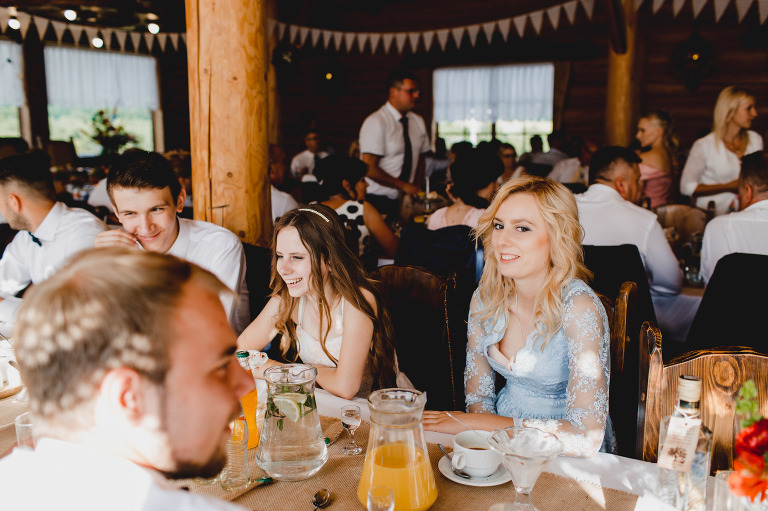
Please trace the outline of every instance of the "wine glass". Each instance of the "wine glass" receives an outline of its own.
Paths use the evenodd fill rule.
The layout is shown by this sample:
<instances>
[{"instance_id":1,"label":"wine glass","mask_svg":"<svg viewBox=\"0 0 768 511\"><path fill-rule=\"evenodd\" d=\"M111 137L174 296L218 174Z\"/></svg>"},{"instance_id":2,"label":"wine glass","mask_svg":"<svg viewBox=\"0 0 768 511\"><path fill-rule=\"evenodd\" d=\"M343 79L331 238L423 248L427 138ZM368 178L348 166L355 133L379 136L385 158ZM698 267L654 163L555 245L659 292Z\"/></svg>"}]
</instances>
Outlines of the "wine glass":
<instances>
[{"instance_id":1,"label":"wine glass","mask_svg":"<svg viewBox=\"0 0 768 511\"><path fill-rule=\"evenodd\" d=\"M354 433L361 423L361 411L359 406L355 405L347 405L342 407L341 412L341 416L342 426L346 429L350 436L351 440L343 449L342 452L346 455L356 455L362 453L362 448L355 443L354 437Z\"/></svg>"},{"instance_id":2,"label":"wine glass","mask_svg":"<svg viewBox=\"0 0 768 511\"><path fill-rule=\"evenodd\" d=\"M395 503L393 490L389 487L385 486L374 486L369 489L367 499L367 511L394 511L394 507Z\"/></svg>"},{"instance_id":3,"label":"wine glass","mask_svg":"<svg viewBox=\"0 0 768 511\"><path fill-rule=\"evenodd\" d=\"M516 498L514 504L510 507L506 505L505 509L512 511L538 511L531 501L530 494L539 476L547 464L561 453L563 449L563 444L554 434L545 432L535 428L520 427L516 426L494 431L487 440L490 448L500 454L504 465L510 474L516 491Z\"/></svg>"}]
</instances>

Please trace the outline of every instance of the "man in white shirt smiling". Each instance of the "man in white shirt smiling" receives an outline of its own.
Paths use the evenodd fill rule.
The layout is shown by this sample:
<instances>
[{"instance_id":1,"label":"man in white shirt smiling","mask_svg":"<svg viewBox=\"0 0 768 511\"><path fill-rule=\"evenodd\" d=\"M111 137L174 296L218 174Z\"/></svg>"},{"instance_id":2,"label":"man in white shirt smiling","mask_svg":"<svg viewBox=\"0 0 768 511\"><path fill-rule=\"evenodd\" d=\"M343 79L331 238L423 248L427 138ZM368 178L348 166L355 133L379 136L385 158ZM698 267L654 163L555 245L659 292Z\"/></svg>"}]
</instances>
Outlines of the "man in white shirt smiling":
<instances>
[{"instance_id":1,"label":"man in white shirt smiling","mask_svg":"<svg viewBox=\"0 0 768 511\"><path fill-rule=\"evenodd\" d=\"M0 332L10 336L16 312L22 301L14 296L31 284L37 284L53 275L73 254L92 246L96 235L108 228L97 217L82 209L71 209L62 203L56 201L52 175L49 169L48 156L41 151L8 157L0 161L0 211L12 228L20 231L6 248L0 263Z\"/></svg>"},{"instance_id":2,"label":"man in white shirt smiling","mask_svg":"<svg viewBox=\"0 0 768 511\"><path fill-rule=\"evenodd\" d=\"M738 192L740 211L716 217L708 223L704 235L702 247L700 273L707 283L719 259L728 254L737 252L768 255L768 161L763 152L757 152L743 157L741 161L741 171L738 184Z\"/></svg>"},{"instance_id":3,"label":"man in white shirt smiling","mask_svg":"<svg viewBox=\"0 0 768 511\"><path fill-rule=\"evenodd\" d=\"M242 243L232 232L220 226L202 221L179 218L177 214L182 211L186 195L168 161L158 153L139 151L132 151L121 156L112 167L108 176L107 187L113 210L123 228L103 232L95 240L95 246L127 246L179 257L194 263L212 272L237 295L237 299L226 298L225 304L232 327L239 334L249 323L248 291L245 280L245 259Z\"/></svg>"},{"instance_id":4,"label":"man in white shirt smiling","mask_svg":"<svg viewBox=\"0 0 768 511\"><path fill-rule=\"evenodd\" d=\"M31 290L21 309L15 333L15 351L29 394L29 404L34 420L35 449L18 448L0 461L3 508L36 510L62 508L92 511L111 508L129 511L164 510L195 511L209 510L232 511L242 509L234 504L176 489L167 479L215 476L226 462L226 443L231 434L229 423L240 415L239 397L253 389L254 382L235 360L236 336L229 325L219 295L230 292L213 274L178 258L118 247L86 250L52 278Z\"/></svg>"}]
</instances>

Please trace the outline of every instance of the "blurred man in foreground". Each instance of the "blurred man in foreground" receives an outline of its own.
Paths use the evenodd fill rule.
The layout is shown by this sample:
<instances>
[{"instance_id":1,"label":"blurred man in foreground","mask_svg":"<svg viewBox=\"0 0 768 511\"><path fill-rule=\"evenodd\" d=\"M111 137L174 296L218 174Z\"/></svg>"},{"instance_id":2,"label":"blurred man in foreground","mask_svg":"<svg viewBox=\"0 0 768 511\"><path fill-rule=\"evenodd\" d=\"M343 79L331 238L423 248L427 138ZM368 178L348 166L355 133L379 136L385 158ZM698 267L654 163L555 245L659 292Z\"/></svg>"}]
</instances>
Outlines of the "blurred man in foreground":
<instances>
[{"instance_id":1,"label":"blurred man in foreground","mask_svg":"<svg viewBox=\"0 0 768 511\"><path fill-rule=\"evenodd\" d=\"M126 510L173 509L178 510L241 509L233 505L175 489L164 478L212 477L222 469L226 460L225 446L230 433L229 423L240 414L239 397L253 388L253 383L235 360L236 336L228 322L219 294L230 292L213 274L175 257L117 247L85 251L58 274L30 290L21 309L15 331L16 356L29 392L36 442L36 450L18 449L0 461L3 503L10 509L56 509L64 502L86 511L114 507Z\"/></svg>"}]
</instances>

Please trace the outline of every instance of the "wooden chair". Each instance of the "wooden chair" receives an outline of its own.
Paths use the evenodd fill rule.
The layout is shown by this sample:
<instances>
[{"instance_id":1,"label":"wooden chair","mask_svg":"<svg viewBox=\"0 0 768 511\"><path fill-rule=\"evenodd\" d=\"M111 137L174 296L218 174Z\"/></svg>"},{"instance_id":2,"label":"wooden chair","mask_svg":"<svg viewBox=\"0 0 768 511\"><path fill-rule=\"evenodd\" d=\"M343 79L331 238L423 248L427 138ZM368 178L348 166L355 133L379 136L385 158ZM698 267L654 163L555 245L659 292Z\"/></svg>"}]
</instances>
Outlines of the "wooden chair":
<instances>
[{"instance_id":1,"label":"wooden chair","mask_svg":"<svg viewBox=\"0 0 768 511\"><path fill-rule=\"evenodd\" d=\"M642 440L642 460L655 462L657 457L660 420L673 413L676 400L677 382L680 375L693 375L702 378L702 421L713 433L713 445L712 472L732 468L733 456L735 401L738 391L746 380L751 379L755 382L761 400L760 411L763 415L768 415L768 362L768 356L754 351L746 347L723 347L689 352L665 364L662 359L661 333L655 326L645 323L641 330L641 354L648 348L648 371L641 376L640 387L645 389L640 400L642 408L638 414L638 430ZM642 417L642 433L639 428Z\"/></svg>"},{"instance_id":2,"label":"wooden chair","mask_svg":"<svg viewBox=\"0 0 768 511\"><path fill-rule=\"evenodd\" d=\"M707 222L706 211L696 207L680 204L670 204L653 208L662 227L667 228L674 227L679 236L675 241L670 243L675 254L678 254L681 246L687 242L694 233L703 233L705 227Z\"/></svg>"},{"instance_id":3,"label":"wooden chair","mask_svg":"<svg viewBox=\"0 0 768 511\"><path fill-rule=\"evenodd\" d=\"M437 410L465 410L463 375L465 365L467 336L467 320L473 286L463 278L455 274L447 277L442 277L425 269L411 266L388 265L379 268L370 274L372 278L379 281L383 300L389 312L394 327L399 367L419 390L428 391L427 408Z\"/></svg>"}]
</instances>

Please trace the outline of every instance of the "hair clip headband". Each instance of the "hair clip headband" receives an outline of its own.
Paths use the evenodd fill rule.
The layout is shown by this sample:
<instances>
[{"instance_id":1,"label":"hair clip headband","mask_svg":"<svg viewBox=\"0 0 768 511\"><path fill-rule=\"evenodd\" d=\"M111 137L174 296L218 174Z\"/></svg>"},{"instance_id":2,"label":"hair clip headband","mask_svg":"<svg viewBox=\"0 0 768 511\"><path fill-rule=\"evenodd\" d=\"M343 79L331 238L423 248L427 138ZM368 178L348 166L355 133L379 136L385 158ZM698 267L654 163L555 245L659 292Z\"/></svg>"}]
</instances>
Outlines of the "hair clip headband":
<instances>
[{"instance_id":1,"label":"hair clip headband","mask_svg":"<svg viewBox=\"0 0 768 511\"><path fill-rule=\"evenodd\" d=\"M319 216L324 220L330 224L330 220L323 214L316 210L308 208L299 208L298 211L311 212Z\"/></svg>"}]
</instances>

